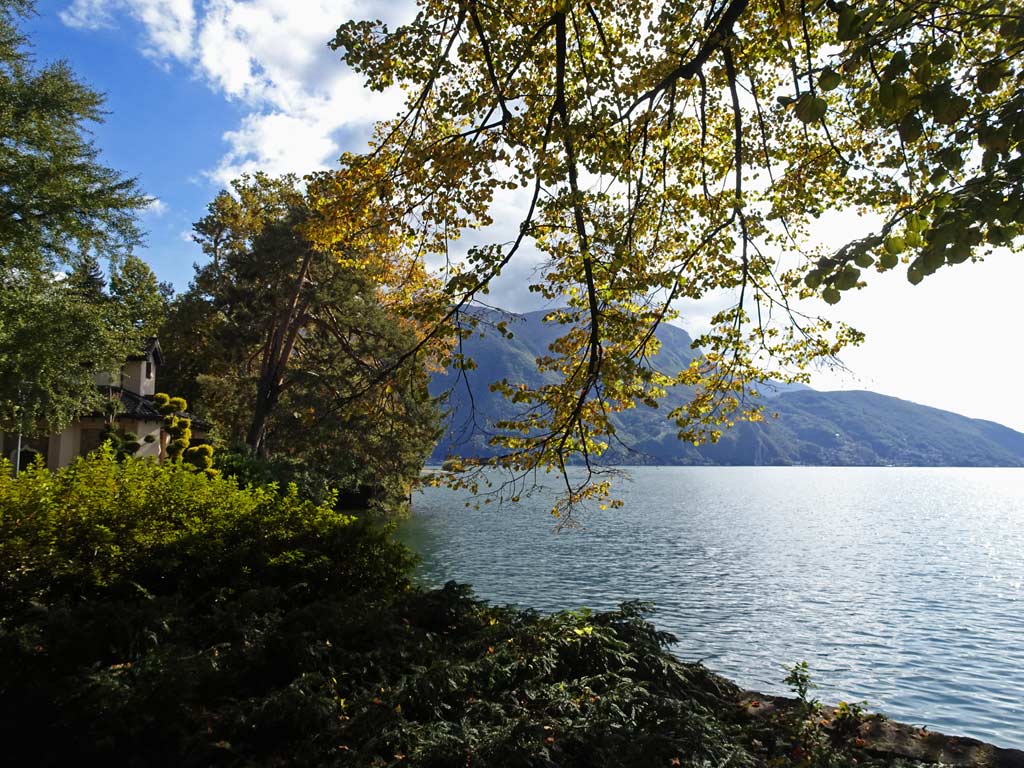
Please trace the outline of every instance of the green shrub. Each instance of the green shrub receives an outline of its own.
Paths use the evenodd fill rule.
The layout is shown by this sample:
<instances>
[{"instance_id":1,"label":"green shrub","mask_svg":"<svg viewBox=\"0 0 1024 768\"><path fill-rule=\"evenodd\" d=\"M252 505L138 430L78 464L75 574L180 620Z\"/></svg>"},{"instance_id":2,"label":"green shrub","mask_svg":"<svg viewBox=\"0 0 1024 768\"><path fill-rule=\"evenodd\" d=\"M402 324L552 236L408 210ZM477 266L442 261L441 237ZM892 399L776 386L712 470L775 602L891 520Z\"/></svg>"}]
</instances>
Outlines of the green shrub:
<instances>
[{"instance_id":1,"label":"green shrub","mask_svg":"<svg viewBox=\"0 0 1024 768\"><path fill-rule=\"evenodd\" d=\"M353 570L351 547L365 544L369 532L352 517L338 514L329 503L319 505L300 499L294 486L282 493L274 486L239 488L233 480L209 476L182 465L135 459L118 462L108 446L53 473L39 466L30 467L16 479L0 467L0 606L5 617L31 600L47 601L130 584L144 591L189 593L212 587L242 589L303 579L318 589L389 588L404 584L410 557L397 548L367 572ZM382 547L386 536L381 532L374 547Z\"/></svg>"},{"instance_id":2,"label":"green shrub","mask_svg":"<svg viewBox=\"0 0 1024 768\"><path fill-rule=\"evenodd\" d=\"M235 446L225 449L218 449L214 456L214 466L225 475L235 478L240 485L259 485L275 483L285 487L293 483L298 487L300 496L321 503L326 503L329 498L335 498L339 510L347 511L358 510L362 512L381 511L390 514L396 511L388 505L379 503L377 489L361 486L355 477L334 475L328 476L319 468L311 467L308 462L295 457L280 455L265 457L258 456L245 446Z\"/></svg>"},{"instance_id":3,"label":"green shrub","mask_svg":"<svg viewBox=\"0 0 1024 768\"><path fill-rule=\"evenodd\" d=\"M91 765L190 768L204 766L416 766L420 768L504 766L807 766L770 745L768 723L752 729L737 706L739 690L699 665L683 665L665 650L672 638L644 620L645 606L631 602L610 613L568 612L551 615L485 605L455 583L427 593L409 587L410 555L382 529L299 498L294 486L282 494L273 487L238 488L234 481L167 464L131 459L119 464L108 447L54 474L36 464L14 480L0 464L0 736L6 764L43 766Z\"/></svg>"},{"instance_id":4,"label":"green shrub","mask_svg":"<svg viewBox=\"0 0 1024 768\"><path fill-rule=\"evenodd\" d=\"M184 461L199 469L209 474L213 474L217 471L213 469L213 447L207 444L190 447L185 450Z\"/></svg>"},{"instance_id":5,"label":"green shrub","mask_svg":"<svg viewBox=\"0 0 1024 768\"><path fill-rule=\"evenodd\" d=\"M189 403L182 397L171 397L165 393L156 393L153 400L163 417L163 431L168 434L170 441L166 448L166 456L173 461L181 459L190 446L191 434L191 420L186 417L177 415L186 411ZM210 470L210 466L202 469Z\"/></svg>"},{"instance_id":6,"label":"green shrub","mask_svg":"<svg viewBox=\"0 0 1024 768\"><path fill-rule=\"evenodd\" d=\"M108 424L102 435L103 442L109 441L112 449L114 453L120 460L135 455L141 447L141 443L138 435L132 432L126 431L121 427L115 424Z\"/></svg>"},{"instance_id":7,"label":"green shrub","mask_svg":"<svg viewBox=\"0 0 1024 768\"><path fill-rule=\"evenodd\" d=\"M334 604L365 606L406 593L412 555L392 542L387 531L298 498L294 487L280 494L275 487L239 489L233 481L196 472L181 465L131 459L119 463L108 446L56 473L32 466L15 479L0 463L0 734L10 765L206 765L230 754L209 746L207 718L233 713L267 721L284 696L303 681L321 639L308 636L314 628L303 612ZM253 738L271 738L269 727Z\"/></svg>"}]
</instances>

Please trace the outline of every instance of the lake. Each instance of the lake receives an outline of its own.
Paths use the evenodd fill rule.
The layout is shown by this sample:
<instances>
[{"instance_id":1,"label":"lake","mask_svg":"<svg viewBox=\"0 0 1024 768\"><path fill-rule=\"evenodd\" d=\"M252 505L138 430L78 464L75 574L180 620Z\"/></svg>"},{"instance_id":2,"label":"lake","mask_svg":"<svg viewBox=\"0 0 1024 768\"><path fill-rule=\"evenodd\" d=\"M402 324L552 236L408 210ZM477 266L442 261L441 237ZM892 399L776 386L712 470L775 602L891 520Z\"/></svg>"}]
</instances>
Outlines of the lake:
<instances>
[{"instance_id":1,"label":"lake","mask_svg":"<svg viewBox=\"0 0 1024 768\"><path fill-rule=\"evenodd\" d=\"M653 623L679 637L673 652L685 661L699 660L743 686L768 693L785 693L786 667L806 659L823 702L863 700L893 719L1024 749L1024 469L753 467L636 467L615 487L624 509L591 512L582 518L584 529L555 532L549 511L553 494L545 488L517 504L466 509L467 494L430 488L415 494L413 518L403 525L398 536L423 556L418 578L432 585L451 579L472 584L480 597L496 603L514 603L546 611L587 607L604 610L634 597L656 603Z\"/></svg>"}]
</instances>

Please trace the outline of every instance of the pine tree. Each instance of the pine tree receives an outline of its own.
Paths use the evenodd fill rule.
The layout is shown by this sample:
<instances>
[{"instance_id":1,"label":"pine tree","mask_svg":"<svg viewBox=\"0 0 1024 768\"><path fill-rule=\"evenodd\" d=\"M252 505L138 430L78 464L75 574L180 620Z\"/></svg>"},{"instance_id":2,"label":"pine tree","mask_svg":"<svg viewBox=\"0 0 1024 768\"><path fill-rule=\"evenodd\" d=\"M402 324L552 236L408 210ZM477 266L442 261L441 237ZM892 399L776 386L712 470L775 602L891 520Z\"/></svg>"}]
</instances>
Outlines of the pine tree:
<instances>
[{"instance_id":1,"label":"pine tree","mask_svg":"<svg viewBox=\"0 0 1024 768\"><path fill-rule=\"evenodd\" d=\"M67 277L69 287L84 301L95 304L100 304L108 298L105 291L106 287L106 279L98 260L91 254L85 254L77 259Z\"/></svg>"},{"instance_id":2,"label":"pine tree","mask_svg":"<svg viewBox=\"0 0 1024 768\"><path fill-rule=\"evenodd\" d=\"M148 202L135 181L98 162L98 150L90 139L86 124L102 121L103 96L77 80L67 62L55 62L36 69L26 39L16 27L16 19L35 9L32 0L0 0L0 115L0 206L0 267L42 270L73 266L83 253L95 253L105 257L126 253L141 240L134 213Z\"/></svg>"},{"instance_id":3,"label":"pine tree","mask_svg":"<svg viewBox=\"0 0 1024 768\"><path fill-rule=\"evenodd\" d=\"M102 119L103 96L80 82L65 61L36 66L27 40L16 24L36 7L32 0L0 0L0 275L0 428L10 428L13 421L28 432L58 430L82 412L98 406L92 372L115 369L139 342L111 312L111 302L102 300L104 282L99 260L117 261L141 240L135 213L148 202L135 181L101 164L87 128ZM69 272L69 280L59 281L53 277L59 271Z\"/></svg>"},{"instance_id":4,"label":"pine tree","mask_svg":"<svg viewBox=\"0 0 1024 768\"><path fill-rule=\"evenodd\" d=\"M117 310L129 328L137 330L144 336L156 335L168 312L168 302L166 286L160 284L149 266L139 257L129 254L112 268L110 280L110 295L117 306Z\"/></svg>"}]
</instances>

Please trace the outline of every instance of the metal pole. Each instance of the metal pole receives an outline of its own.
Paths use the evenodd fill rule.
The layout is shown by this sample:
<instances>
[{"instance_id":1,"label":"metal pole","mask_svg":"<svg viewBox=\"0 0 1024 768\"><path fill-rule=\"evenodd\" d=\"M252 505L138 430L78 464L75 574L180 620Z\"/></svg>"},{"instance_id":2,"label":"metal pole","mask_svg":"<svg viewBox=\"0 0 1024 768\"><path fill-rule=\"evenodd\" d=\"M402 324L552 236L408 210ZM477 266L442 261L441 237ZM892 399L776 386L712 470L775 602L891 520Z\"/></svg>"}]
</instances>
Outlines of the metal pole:
<instances>
[{"instance_id":1,"label":"metal pole","mask_svg":"<svg viewBox=\"0 0 1024 768\"><path fill-rule=\"evenodd\" d=\"M22 436L24 425L24 400L25 396L24 389L25 382L24 381L19 384L19 402L18 433L14 466L14 477L18 477L20 470L20 463L22 448Z\"/></svg>"}]
</instances>

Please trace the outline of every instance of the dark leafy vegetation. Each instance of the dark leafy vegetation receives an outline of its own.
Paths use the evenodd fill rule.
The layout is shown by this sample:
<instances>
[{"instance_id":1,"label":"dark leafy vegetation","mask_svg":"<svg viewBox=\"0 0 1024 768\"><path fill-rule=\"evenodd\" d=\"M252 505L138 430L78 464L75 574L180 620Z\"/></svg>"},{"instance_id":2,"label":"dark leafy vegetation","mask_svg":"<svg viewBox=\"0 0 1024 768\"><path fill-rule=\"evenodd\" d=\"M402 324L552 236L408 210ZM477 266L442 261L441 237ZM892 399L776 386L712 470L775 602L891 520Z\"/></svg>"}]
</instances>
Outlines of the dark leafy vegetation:
<instances>
[{"instance_id":1,"label":"dark leafy vegetation","mask_svg":"<svg viewBox=\"0 0 1024 768\"><path fill-rule=\"evenodd\" d=\"M171 364L162 372L162 384L182 393L236 455L235 467L247 481L250 471L274 469L321 499L326 488L342 488L345 494L397 504L405 500L438 434L436 405L427 392L427 368L436 353L400 359L406 344L416 336L416 323L394 304L393 292L381 292L358 265L364 254L351 246L315 248L302 231L311 214L297 177L257 175L237 180L210 203L207 214L194 225L194 238L210 261L198 266L191 288L174 301L162 337Z\"/></svg>"},{"instance_id":2,"label":"dark leafy vegetation","mask_svg":"<svg viewBox=\"0 0 1024 768\"><path fill-rule=\"evenodd\" d=\"M797 765L811 736L794 724L751 722L737 705L739 690L700 666L683 665L665 651L672 638L644 621L645 606L634 602L608 613L568 612L551 616L479 602L462 585L424 592L409 584L410 555L382 530L273 488L239 490L235 483L178 465L116 459L104 450L54 475L37 466L15 480L0 472L0 734L9 760L18 765L102 764L139 766L280 765L398 766ZM847 739L820 738L814 747L836 765L853 756Z\"/></svg>"}]
</instances>

